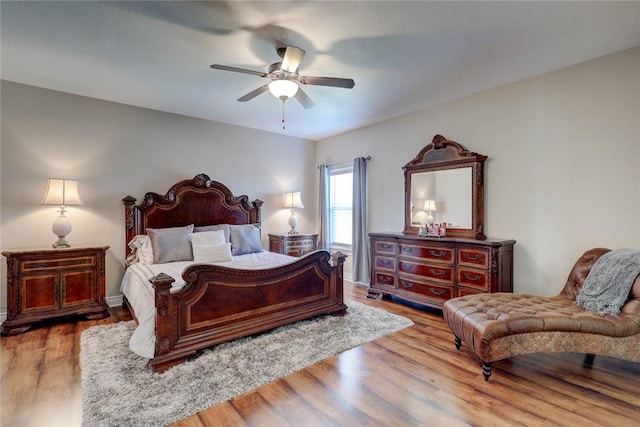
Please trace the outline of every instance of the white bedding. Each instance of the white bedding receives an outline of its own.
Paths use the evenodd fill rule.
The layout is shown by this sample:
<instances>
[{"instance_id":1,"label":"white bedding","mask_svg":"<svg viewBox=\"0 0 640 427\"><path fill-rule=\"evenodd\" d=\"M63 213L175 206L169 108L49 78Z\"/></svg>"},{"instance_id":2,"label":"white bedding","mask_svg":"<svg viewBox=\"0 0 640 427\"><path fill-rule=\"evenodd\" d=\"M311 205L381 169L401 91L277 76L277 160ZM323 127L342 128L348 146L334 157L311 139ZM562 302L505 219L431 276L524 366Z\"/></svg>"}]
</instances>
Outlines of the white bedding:
<instances>
[{"instance_id":1,"label":"white bedding","mask_svg":"<svg viewBox=\"0 0 640 427\"><path fill-rule=\"evenodd\" d=\"M126 296L134 311L139 323L130 340L129 346L133 352L143 357L150 359L154 357L155 349L155 315L154 290L148 279L162 272L176 279L172 286L171 292L175 292L182 288L185 284L181 273L186 267L195 264L194 260L161 264L147 264L135 263L126 269L121 285L121 292ZM213 264L238 269L264 269L290 263L297 260L298 258L276 253L264 251L263 252L234 256L232 261L221 262Z\"/></svg>"}]
</instances>

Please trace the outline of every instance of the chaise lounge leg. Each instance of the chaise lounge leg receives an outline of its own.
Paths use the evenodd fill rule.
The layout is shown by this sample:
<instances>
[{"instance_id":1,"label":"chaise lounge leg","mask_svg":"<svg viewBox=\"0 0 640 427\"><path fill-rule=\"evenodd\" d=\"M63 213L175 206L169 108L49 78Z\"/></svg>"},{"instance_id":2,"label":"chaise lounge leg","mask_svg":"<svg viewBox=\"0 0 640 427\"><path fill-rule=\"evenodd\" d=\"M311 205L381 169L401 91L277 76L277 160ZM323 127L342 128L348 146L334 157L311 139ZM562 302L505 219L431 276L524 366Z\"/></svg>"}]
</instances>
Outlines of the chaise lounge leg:
<instances>
[{"instance_id":1,"label":"chaise lounge leg","mask_svg":"<svg viewBox=\"0 0 640 427\"><path fill-rule=\"evenodd\" d=\"M455 336L455 341L454 339L455 345L457 350L460 350L461 346L461 340L457 335L453 335Z\"/></svg>"},{"instance_id":2,"label":"chaise lounge leg","mask_svg":"<svg viewBox=\"0 0 640 427\"><path fill-rule=\"evenodd\" d=\"M482 369L482 371L484 378L485 381L488 381L490 376L491 376L491 363L489 362L483 362Z\"/></svg>"},{"instance_id":3,"label":"chaise lounge leg","mask_svg":"<svg viewBox=\"0 0 640 427\"><path fill-rule=\"evenodd\" d=\"M584 359L583 366L584 367L592 367L593 363L594 363L595 355L593 354L586 354Z\"/></svg>"}]
</instances>

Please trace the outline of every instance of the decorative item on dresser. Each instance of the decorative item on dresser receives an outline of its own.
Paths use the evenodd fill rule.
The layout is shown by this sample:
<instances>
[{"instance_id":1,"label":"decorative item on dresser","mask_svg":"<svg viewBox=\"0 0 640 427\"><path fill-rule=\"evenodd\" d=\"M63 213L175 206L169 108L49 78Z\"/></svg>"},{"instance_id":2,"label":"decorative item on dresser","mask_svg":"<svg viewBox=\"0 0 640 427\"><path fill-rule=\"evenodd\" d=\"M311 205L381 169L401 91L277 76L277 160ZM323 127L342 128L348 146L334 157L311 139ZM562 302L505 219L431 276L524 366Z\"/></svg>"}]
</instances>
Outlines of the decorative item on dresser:
<instances>
[{"instance_id":1,"label":"decorative item on dresser","mask_svg":"<svg viewBox=\"0 0 640 427\"><path fill-rule=\"evenodd\" d=\"M474 293L513 292L513 247L516 240L504 239L486 239L484 232L484 164L486 156L469 151L463 145L436 134L431 143L424 147L417 156L403 167L405 178L405 225L403 233L370 233L371 275L369 297L392 295L439 310L447 299ZM426 228L446 231L446 237L441 233L435 233L440 237L431 237Z\"/></svg>"},{"instance_id":2,"label":"decorative item on dresser","mask_svg":"<svg viewBox=\"0 0 640 427\"><path fill-rule=\"evenodd\" d=\"M428 238L417 236L389 233L370 233L371 269L370 297L379 297L383 295L392 295L430 307L440 309L446 300L454 297L477 293L492 292L513 292L513 250L514 240L476 240L456 238Z\"/></svg>"},{"instance_id":3,"label":"decorative item on dresser","mask_svg":"<svg viewBox=\"0 0 640 427\"><path fill-rule=\"evenodd\" d=\"M269 234L269 251L298 257L317 250L318 234Z\"/></svg>"},{"instance_id":4,"label":"decorative item on dresser","mask_svg":"<svg viewBox=\"0 0 640 427\"><path fill-rule=\"evenodd\" d=\"M72 315L83 315L90 319L109 317L109 309L105 302L105 254L109 246L80 246L72 248L44 249L18 249L1 252L7 259L7 304L8 308L7 319L2 325L2 335L10 335L25 332L35 323L43 320Z\"/></svg>"}]
</instances>

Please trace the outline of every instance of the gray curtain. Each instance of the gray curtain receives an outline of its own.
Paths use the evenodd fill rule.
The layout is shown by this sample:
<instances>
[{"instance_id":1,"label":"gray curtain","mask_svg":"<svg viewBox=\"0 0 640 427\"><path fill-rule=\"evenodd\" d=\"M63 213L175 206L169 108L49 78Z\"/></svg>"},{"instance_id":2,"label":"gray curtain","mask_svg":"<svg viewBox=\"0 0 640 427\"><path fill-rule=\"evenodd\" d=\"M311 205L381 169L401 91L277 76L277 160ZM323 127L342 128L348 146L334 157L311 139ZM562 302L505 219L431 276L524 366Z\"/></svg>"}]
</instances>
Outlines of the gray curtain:
<instances>
[{"instance_id":1,"label":"gray curtain","mask_svg":"<svg viewBox=\"0 0 640 427\"><path fill-rule=\"evenodd\" d=\"M354 158L353 169L353 205L352 212L353 216L352 266L352 278L354 282L359 282L369 284L370 273L369 272L369 253L368 234L367 211L367 178L366 173L367 159L363 157Z\"/></svg>"},{"instance_id":2,"label":"gray curtain","mask_svg":"<svg viewBox=\"0 0 640 427\"><path fill-rule=\"evenodd\" d=\"M319 230L318 249L328 249L328 245L329 237L328 232L329 210L329 196L328 192L329 188L329 180L328 165L323 164L318 167L319 169L319 222L320 226Z\"/></svg>"}]
</instances>

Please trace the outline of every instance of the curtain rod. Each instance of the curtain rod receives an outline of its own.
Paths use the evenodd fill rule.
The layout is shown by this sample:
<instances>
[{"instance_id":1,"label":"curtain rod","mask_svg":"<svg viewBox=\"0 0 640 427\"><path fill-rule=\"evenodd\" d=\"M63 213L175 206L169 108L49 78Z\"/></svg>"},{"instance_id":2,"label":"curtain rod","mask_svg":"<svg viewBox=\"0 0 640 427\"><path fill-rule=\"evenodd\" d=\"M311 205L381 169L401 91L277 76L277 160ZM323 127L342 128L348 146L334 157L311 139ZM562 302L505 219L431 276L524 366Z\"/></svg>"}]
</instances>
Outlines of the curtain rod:
<instances>
[{"instance_id":1,"label":"curtain rod","mask_svg":"<svg viewBox=\"0 0 640 427\"><path fill-rule=\"evenodd\" d=\"M351 164L353 163L349 161L344 161L346 162L342 162L331 164L325 165L325 166L329 167L333 166L337 166ZM371 160L371 156L365 156L367 157L362 157L367 161ZM323 165L318 165L317 168L320 169Z\"/></svg>"}]
</instances>

